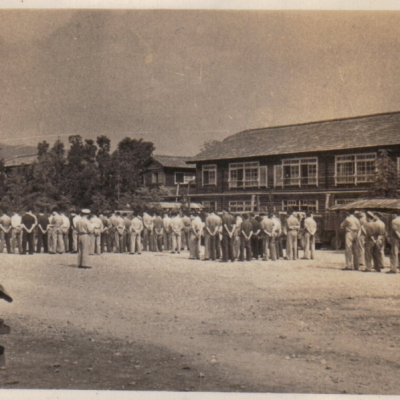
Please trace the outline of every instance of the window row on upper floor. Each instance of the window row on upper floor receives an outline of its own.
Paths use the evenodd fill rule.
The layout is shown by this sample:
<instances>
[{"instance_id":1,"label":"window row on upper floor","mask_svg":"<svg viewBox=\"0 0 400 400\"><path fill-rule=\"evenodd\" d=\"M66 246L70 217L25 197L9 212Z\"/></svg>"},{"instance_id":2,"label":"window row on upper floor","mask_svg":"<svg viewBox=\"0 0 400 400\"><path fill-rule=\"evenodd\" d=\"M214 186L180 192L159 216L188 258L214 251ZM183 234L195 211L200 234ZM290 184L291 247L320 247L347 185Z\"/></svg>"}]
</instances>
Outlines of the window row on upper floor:
<instances>
[{"instance_id":1,"label":"window row on upper floor","mask_svg":"<svg viewBox=\"0 0 400 400\"><path fill-rule=\"evenodd\" d=\"M334 172L335 185L348 184L370 183L374 181L377 153L364 153L360 154L336 155L335 160ZM300 186L307 186L311 185L318 186L318 157L301 158L282 159L281 163L273 166L274 187ZM229 189L241 188L268 187L268 166L261 166L258 160L253 162L237 162L229 164L228 179ZM217 164L208 164L202 166L202 185L217 185ZM397 166L400 174L400 156L397 160Z\"/></svg>"}]
</instances>

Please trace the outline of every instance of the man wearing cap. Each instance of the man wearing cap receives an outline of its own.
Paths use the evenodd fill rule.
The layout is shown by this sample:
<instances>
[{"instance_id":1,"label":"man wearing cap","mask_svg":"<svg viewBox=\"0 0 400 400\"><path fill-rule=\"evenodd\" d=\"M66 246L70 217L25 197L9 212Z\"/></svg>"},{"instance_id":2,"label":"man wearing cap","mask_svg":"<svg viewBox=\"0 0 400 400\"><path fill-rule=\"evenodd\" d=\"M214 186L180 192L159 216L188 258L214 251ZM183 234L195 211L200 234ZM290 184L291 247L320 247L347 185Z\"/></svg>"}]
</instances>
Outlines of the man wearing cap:
<instances>
[{"instance_id":1,"label":"man wearing cap","mask_svg":"<svg viewBox=\"0 0 400 400\"><path fill-rule=\"evenodd\" d=\"M81 218L74 221L75 226L78 236L78 268L91 268L89 265L89 255L91 244L91 240L90 235L93 231L93 227L89 220L90 210L88 209L82 209L81 212Z\"/></svg>"},{"instance_id":2,"label":"man wearing cap","mask_svg":"<svg viewBox=\"0 0 400 400\"><path fill-rule=\"evenodd\" d=\"M400 213L395 213L395 217L392 221L392 226L390 242L391 242L390 268L390 270L386 273L397 273L397 269L399 265L399 260L400 238Z\"/></svg>"},{"instance_id":3,"label":"man wearing cap","mask_svg":"<svg viewBox=\"0 0 400 400\"><path fill-rule=\"evenodd\" d=\"M360 221L354 216L354 210L350 210L348 215L341 225L341 229L345 230L345 251L346 267L342 270L358 270L359 266L358 238L360 233L361 227Z\"/></svg>"}]
</instances>

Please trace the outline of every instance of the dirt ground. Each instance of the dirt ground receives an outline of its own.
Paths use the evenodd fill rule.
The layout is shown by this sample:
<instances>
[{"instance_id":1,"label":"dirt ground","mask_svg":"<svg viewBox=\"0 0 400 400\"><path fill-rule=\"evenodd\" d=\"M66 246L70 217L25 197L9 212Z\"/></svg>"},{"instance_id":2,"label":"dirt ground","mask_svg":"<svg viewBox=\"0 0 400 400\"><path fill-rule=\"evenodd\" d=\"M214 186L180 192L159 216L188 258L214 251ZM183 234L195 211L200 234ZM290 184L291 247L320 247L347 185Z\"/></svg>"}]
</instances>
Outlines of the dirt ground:
<instances>
[{"instance_id":1,"label":"dirt ground","mask_svg":"<svg viewBox=\"0 0 400 400\"><path fill-rule=\"evenodd\" d=\"M147 253L141 255L107 254L92 257L93 269L84 271L75 267L76 255L1 255L0 280L14 298L11 304L0 301L0 315L11 328L11 335L0 336L0 343L6 347L6 368L0 371L0 388L90 389L250 392L400 394L399 289L400 275L342 271L345 256L340 252L320 250L313 261L262 261L226 263L187 260L188 255Z\"/></svg>"}]
</instances>

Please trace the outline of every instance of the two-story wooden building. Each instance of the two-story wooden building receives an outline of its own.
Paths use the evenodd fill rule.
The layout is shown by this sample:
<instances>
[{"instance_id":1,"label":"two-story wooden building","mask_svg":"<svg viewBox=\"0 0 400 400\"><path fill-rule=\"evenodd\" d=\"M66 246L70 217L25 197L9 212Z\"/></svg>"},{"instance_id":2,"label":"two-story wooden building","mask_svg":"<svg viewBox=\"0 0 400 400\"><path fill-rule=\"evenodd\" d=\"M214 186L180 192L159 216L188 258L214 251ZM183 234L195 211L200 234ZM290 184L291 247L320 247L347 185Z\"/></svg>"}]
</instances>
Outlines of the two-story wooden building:
<instances>
[{"instance_id":1,"label":"two-story wooden building","mask_svg":"<svg viewBox=\"0 0 400 400\"><path fill-rule=\"evenodd\" d=\"M191 163L196 163L196 193L191 196L193 200L200 202L207 207L219 210L224 207L234 212L261 210L268 206L283 211L290 207L295 209L320 213L332 206L346 203L366 195L374 179L376 159L379 149L386 149L400 170L400 112L341 119L242 131L229 137L191 159Z\"/></svg>"},{"instance_id":2,"label":"two-story wooden building","mask_svg":"<svg viewBox=\"0 0 400 400\"><path fill-rule=\"evenodd\" d=\"M189 194L196 192L196 168L195 164L191 164L188 157L183 157L159 155L154 155L145 162L143 170L143 182L146 187L154 188L163 186L165 188L170 192L170 196L165 196L165 200L171 200L181 196L189 190Z\"/></svg>"}]
</instances>

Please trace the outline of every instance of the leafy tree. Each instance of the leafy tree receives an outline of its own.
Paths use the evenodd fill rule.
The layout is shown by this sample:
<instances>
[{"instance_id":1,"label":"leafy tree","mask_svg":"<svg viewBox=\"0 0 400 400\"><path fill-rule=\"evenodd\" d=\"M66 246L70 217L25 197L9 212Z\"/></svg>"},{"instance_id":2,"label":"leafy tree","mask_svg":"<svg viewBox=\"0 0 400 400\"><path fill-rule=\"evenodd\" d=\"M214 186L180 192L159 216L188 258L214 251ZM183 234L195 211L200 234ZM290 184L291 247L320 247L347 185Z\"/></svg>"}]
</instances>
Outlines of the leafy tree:
<instances>
[{"instance_id":1,"label":"leafy tree","mask_svg":"<svg viewBox=\"0 0 400 400\"><path fill-rule=\"evenodd\" d=\"M112 155L112 163L111 172L118 199L122 193L134 193L141 185L141 175L143 171L143 166L145 162L151 155L155 148L152 142L146 142L141 139L132 139L127 137L119 143L117 148Z\"/></svg>"},{"instance_id":2,"label":"leafy tree","mask_svg":"<svg viewBox=\"0 0 400 400\"><path fill-rule=\"evenodd\" d=\"M376 169L374 182L371 189L368 193L368 197L377 198L397 198L398 196L397 192L399 184L399 179L398 175L397 166L395 162L389 157L387 150L378 150L378 156L376 162Z\"/></svg>"},{"instance_id":3,"label":"leafy tree","mask_svg":"<svg viewBox=\"0 0 400 400\"><path fill-rule=\"evenodd\" d=\"M48 151L50 146L48 142L47 141L43 141L39 143L38 144L37 149L38 147L38 157L39 159L47 154Z\"/></svg>"},{"instance_id":4,"label":"leafy tree","mask_svg":"<svg viewBox=\"0 0 400 400\"><path fill-rule=\"evenodd\" d=\"M101 212L107 211L111 209L110 201L105 196L100 193L95 193L92 197L92 204L91 202L90 208L93 212L97 214Z\"/></svg>"},{"instance_id":5,"label":"leafy tree","mask_svg":"<svg viewBox=\"0 0 400 400\"><path fill-rule=\"evenodd\" d=\"M115 198L113 176L112 171L111 156L110 152L111 148L111 142L109 138L103 135L98 137L97 136L96 144L97 142L98 150L96 156L97 163L99 176L98 179L98 192L109 199L113 200Z\"/></svg>"},{"instance_id":6,"label":"leafy tree","mask_svg":"<svg viewBox=\"0 0 400 400\"><path fill-rule=\"evenodd\" d=\"M166 195L169 194L168 190L163 187L153 188L151 189L147 187L143 187L138 189L135 193L132 204L131 203L132 208L139 212L142 212L150 208L160 208L159 204Z\"/></svg>"}]
</instances>

